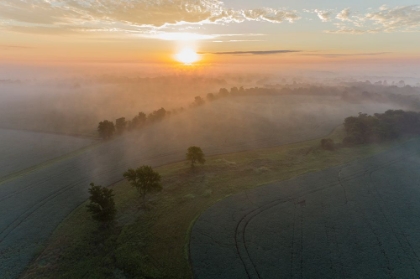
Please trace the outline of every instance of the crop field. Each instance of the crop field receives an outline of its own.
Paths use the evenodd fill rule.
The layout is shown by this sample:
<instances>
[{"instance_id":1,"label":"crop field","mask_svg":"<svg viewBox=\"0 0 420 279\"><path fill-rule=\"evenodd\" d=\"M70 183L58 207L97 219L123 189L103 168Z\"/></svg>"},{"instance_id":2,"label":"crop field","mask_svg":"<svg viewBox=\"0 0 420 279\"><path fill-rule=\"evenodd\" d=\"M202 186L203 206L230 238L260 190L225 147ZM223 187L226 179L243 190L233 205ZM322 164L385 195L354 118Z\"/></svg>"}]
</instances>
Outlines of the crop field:
<instances>
[{"instance_id":1,"label":"crop field","mask_svg":"<svg viewBox=\"0 0 420 279\"><path fill-rule=\"evenodd\" d=\"M215 204L201 215L192 228L190 243L190 258L195 278L395 278L420 278L420 243L419 239L420 193L419 183L420 179L420 140L416 139L400 145L396 148L372 157L322 171L308 174L286 181L275 183L249 190L227 198Z\"/></svg>"},{"instance_id":2,"label":"crop field","mask_svg":"<svg viewBox=\"0 0 420 279\"><path fill-rule=\"evenodd\" d=\"M26 131L0 129L0 180L15 173L32 167L50 160L64 155L89 145L93 143L93 140L68 136L41 133Z\"/></svg>"},{"instance_id":3,"label":"crop field","mask_svg":"<svg viewBox=\"0 0 420 279\"><path fill-rule=\"evenodd\" d=\"M192 145L199 145L207 155L211 155L274 146L316 138L326 135L346 117L359 111L368 112L380 112L390 107L389 105L337 104L337 100L325 98L310 101L310 105L304 102L302 96L295 99L289 97L239 98L226 101L217 101L199 108L189 110L157 124L149 126L138 132L128 134L89 149L82 153L6 181L0 184L0 274L2 278L16 278L36 254L41 251L46 240L61 221L88 197L88 186L90 182L106 186L121 180L123 172L129 168L145 164L156 166L183 160L187 148Z\"/></svg>"}]
</instances>

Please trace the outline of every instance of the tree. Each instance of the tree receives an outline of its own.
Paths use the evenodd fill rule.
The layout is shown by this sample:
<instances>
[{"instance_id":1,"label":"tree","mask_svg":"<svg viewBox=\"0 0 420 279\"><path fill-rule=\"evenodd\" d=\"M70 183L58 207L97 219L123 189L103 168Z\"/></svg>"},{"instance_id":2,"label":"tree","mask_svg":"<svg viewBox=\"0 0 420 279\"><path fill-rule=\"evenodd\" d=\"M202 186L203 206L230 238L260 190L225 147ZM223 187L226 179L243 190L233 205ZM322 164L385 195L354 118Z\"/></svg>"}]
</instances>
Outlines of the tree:
<instances>
[{"instance_id":1,"label":"tree","mask_svg":"<svg viewBox=\"0 0 420 279\"><path fill-rule=\"evenodd\" d=\"M89 199L91 203L87 205L88 211L92 213L93 219L100 222L110 222L115 218L116 210L113 195L114 197L113 190L97 185L93 185L95 184L91 182L89 190L90 195Z\"/></svg>"},{"instance_id":2,"label":"tree","mask_svg":"<svg viewBox=\"0 0 420 279\"><path fill-rule=\"evenodd\" d=\"M103 120L105 121L100 122L97 129L99 134L101 138L105 139L109 139L114 134L115 130L115 126L113 122L107 120Z\"/></svg>"},{"instance_id":3,"label":"tree","mask_svg":"<svg viewBox=\"0 0 420 279\"><path fill-rule=\"evenodd\" d=\"M204 154L201 148L196 146L190 146L187 151L186 158L189 162L190 160L191 167L194 168L196 163L198 162L199 163L204 164L205 162Z\"/></svg>"},{"instance_id":4,"label":"tree","mask_svg":"<svg viewBox=\"0 0 420 279\"><path fill-rule=\"evenodd\" d=\"M145 113L141 112L139 112L139 114L133 118L131 122L130 129L136 129L140 128L146 123L147 117Z\"/></svg>"},{"instance_id":5,"label":"tree","mask_svg":"<svg viewBox=\"0 0 420 279\"><path fill-rule=\"evenodd\" d=\"M232 95L238 95L239 91L240 90L236 87L232 87L230 93Z\"/></svg>"},{"instance_id":6,"label":"tree","mask_svg":"<svg viewBox=\"0 0 420 279\"><path fill-rule=\"evenodd\" d=\"M149 166L145 165L135 169L137 170L131 169L127 170L123 175L130 183L133 187L137 188L137 189L144 204L145 200L146 194L152 192L157 192L162 190L161 182L161 176L156 172Z\"/></svg>"},{"instance_id":7,"label":"tree","mask_svg":"<svg viewBox=\"0 0 420 279\"><path fill-rule=\"evenodd\" d=\"M116 123L115 127L118 134L122 134L125 130L127 126L127 120L126 122L125 117L121 117L121 118L116 119Z\"/></svg>"},{"instance_id":8,"label":"tree","mask_svg":"<svg viewBox=\"0 0 420 279\"><path fill-rule=\"evenodd\" d=\"M229 91L225 88L220 88L218 96L219 95L221 97L227 97L229 95Z\"/></svg>"},{"instance_id":9,"label":"tree","mask_svg":"<svg viewBox=\"0 0 420 279\"><path fill-rule=\"evenodd\" d=\"M163 108L154 111L147 117L150 122L159 121L161 121L166 116L167 112L164 108Z\"/></svg>"},{"instance_id":10,"label":"tree","mask_svg":"<svg viewBox=\"0 0 420 279\"><path fill-rule=\"evenodd\" d=\"M216 100L216 96L212 93L208 93L206 96L206 97L208 101L212 101Z\"/></svg>"},{"instance_id":11,"label":"tree","mask_svg":"<svg viewBox=\"0 0 420 279\"><path fill-rule=\"evenodd\" d=\"M191 107L195 107L200 106L205 104L205 102L203 98L199 96L196 96L193 103L192 103Z\"/></svg>"}]
</instances>

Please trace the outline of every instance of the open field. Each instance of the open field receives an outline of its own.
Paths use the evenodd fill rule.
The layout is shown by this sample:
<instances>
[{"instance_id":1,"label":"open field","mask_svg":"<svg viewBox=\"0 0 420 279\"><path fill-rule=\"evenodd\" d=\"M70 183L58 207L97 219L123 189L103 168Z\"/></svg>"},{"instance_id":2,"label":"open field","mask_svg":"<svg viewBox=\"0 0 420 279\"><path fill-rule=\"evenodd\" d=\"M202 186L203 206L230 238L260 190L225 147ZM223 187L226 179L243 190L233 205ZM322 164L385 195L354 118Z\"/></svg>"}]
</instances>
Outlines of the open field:
<instances>
[{"instance_id":1,"label":"open field","mask_svg":"<svg viewBox=\"0 0 420 279\"><path fill-rule=\"evenodd\" d=\"M319 140L314 140L301 143L266 149L214 156L208 158L206 165L199 167L198 171L192 173L184 162L157 167L158 172L162 174L164 189L161 193L151 196L149 204L151 210L145 211L140 208L135 190L125 181L112 185L116 195L116 203L118 208L117 225L111 230L107 231L98 227L90 218L84 204L75 211L58 227L42 253L27 271L23 278L130 278L141 275L150 278L190 278L191 274L188 258L189 231L195 219L204 211L218 201L230 195L274 181L286 180L308 172L313 172L378 153L388 149L391 145L387 144L370 146L361 146L354 149L341 149L335 152L322 151L318 148ZM343 129L338 129L330 136L337 141L343 137Z\"/></svg>"},{"instance_id":2,"label":"open field","mask_svg":"<svg viewBox=\"0 0 420 279\"><path fill-rule=\"evenodd\" d=\"M376 156L282 182L274 183L229 197L214 205L201 215L195 223L191 235L190 249L191 261L195 278L397 278L420 278L419 205L420 190L418 182L420 178L420 139L405 143Z\"/></svg>"},{"instance_id":3,"label":"open field","mask_svg":"<svg viewBox=\"0 0 420 279\"><path fill-rule=\"evenodd\" d=\"M67 136L24 131L0 129L0 181L5 177L17 172L24 170L69 153L92 144L94 141L88 139Z\"/></svg>"},{"instance_id":4,"label":"open field","mask_svg":"<svg viewBox=\"0 0 420 279\"><path fill-rule=\"evenodd\" d=\"M89 149L84 152L41 168L37 168L32 171L0 184L0 248L1 252L0 257L0 274L2 278L14 278L23 270L59 223L88 197L88 186L91 181L101 185L109 185L122 179L122 173L129 168L145 164L155 166L183 160L187 148L192 145L200 145L207 155L212 155L281 145L320 137L327 134L347 116L359 112L376 112L386 110L390 105L347 104L331 97L310 99L300 96L295 98L278 96L266 96L261 98L249 97L221 100L174 116L162 122L151 125L135 133L130 133ZM264 165L260 165L256 171L264 172Z\"/></svg>"}]
</instances>

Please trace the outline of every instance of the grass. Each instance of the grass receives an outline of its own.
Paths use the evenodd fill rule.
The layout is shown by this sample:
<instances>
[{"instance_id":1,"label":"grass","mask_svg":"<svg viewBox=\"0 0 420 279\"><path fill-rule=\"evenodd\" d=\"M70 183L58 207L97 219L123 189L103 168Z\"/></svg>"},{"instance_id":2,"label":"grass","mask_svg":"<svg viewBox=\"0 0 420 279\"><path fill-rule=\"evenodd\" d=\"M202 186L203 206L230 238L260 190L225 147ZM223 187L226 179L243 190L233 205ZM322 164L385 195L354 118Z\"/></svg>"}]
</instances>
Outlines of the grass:
<instances>
[{"instance_id":1,"label":"grass","mask_svg":"<svg viewBox=\"0 0 420 279\"><path fill-rule=\"evenodd\" d=\"M75 210L55 231L42 252L26 271L22 278L188 278L192 276L188 260L188 247L189 233L194 221L206 209L221 199L239 192L275 181L287 180L305 173L317 171L382 152L391 147L394 143L360 146L351 149L342 148L333 152L320 150L319 139L279 147L208 157L205 165L197 167L193 172L184 161L155 168L162 176L163 192L150 195L147 208L142 207L136 191L125 181L113 185L118 212L115 224L109 227L103 227L95 223L90 217L84 204ZM344 137L343 127L339 127L328 136L338 142Z\"/></svg>"}]
</instances>

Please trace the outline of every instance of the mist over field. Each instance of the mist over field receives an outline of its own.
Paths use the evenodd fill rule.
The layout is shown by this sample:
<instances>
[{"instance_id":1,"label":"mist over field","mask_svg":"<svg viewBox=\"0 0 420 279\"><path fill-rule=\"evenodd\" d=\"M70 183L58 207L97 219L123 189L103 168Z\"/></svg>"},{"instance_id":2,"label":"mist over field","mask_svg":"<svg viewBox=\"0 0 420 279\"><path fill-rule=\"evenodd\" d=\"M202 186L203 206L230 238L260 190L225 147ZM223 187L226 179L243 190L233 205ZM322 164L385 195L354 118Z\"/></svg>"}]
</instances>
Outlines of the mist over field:
<instances>
[{"instance_id":1,"label":"mist over field","mask_svg":"<svg viewBox=\"0 0 420 279\"><path fill-rule=\"evenodd\" d=\"M58 73L56 77L47 76L48 71L40 77L33 78L33 71L27 78L13 79L0 79L0 128L31 130L83 136L95 137L97 124L104 119L113 121L124 116L128 121L141 112L148 114L162 107L171 112L189 108L197 95L205 100L208 93L218 94L221 88L225 88L229 91L234 87L248 90L242 95L268 95L307 96L299 99L296 104L302 101L302 105L309 106L312 101L315 108L323 95L334 96L348 102L375 102L411 106L410 109L417 109L418 80L411 79L372 77L368 78L345 77L327 78L325 74L305 75L301 76L265 74L241 74L209 75L193 73L181 73L174 75L159 75L148 77L147 75L104 73L100 74L94 73L84 75ZM242 97L236 96L228 99L241 102Z\"/></svg>"},{"instance_id":2,"label":"mist over field","mask_svg":"<svg viewBox=\"0 0 420 279\"><path fill-rule=\"evenodd\" d=\"M88 186L92 181L105 187L122 180L122 173L128 169L142 165L157 166L184 160L186 149L190 146L200 146L207 156L243 151L248 151L317 139L327 135L343 123L346 117L363 113L371 114L384 112L389 109L420 110L419 88L396 79L385 82L360 80L320 80L310 83L307 78L253 75L223 76L182 75L148 77L108 75L101 75L92 77L30 80L3 80L0 85L0 138L1 142L0 153L2 157L0 177L1 212L9 212L0 223L1 249L5 251L0 260L10 259L10 264L1 266L1 273L12 270L15 276L29 263L38 243L45 241L53 229L76 207L88 198ZM167 113L163 117L140 128L127 131L108 140L100 139L97 130L99 121L108 120L113 122L122 116L129 122L141 111L149 116L163 107ZM24 233L33 227L37 234L30 237Z\"/></svg>"},{"instance_id":3,"label":"mist over field","mask_svg":"<svg viewBox=\"0 0 420 279\"><path fill-rule=\"evenodd\" d=\"M200 146L207 156L247 151L256 152L262 148L271 148L325 137L342 125L345 118L363 113L371 115L384 112L390 109L420 110L419 87L400 79L325 79L311 80L307 77L250 75L211 76L195 75L176 75L148 77L111 75L101 75L82 78L72 78L21 80L3 80L0 85L0 138L1 142L0 153L2 157L0 177L0 212L9 212L0 223L0 250L5 251L0 257L0 261L9 263L0 268L0 274L10 274L10 278L14 278L30 263L35 252L62 220L89 197L88 184L94 182L99 185L109 186L123 179L122 175L127 169L144 165L158 166L185 160L186 149L190 146ZM124 116L128 122L126 131L109 139L100 139L97 129L99 122L105 120L115 121ZM144 112L150 121L137 128L128 128L140 112ZM267 171L263 160L252 163L260 167L242 170L246 174ZM223 164L237 164L226 160L218 160ZM160 116L161 108L165 109L165 114ZM30 237L27 231L35 231Z\"/></svg>"},{"instance_id":4,"label":"mist over field","mask_svg":"<svg viewBox=\"0 0 420 279\"><path fill-rule=\"evenodd\" d=\"M343 278L420 278L420 171L420 4L409 0L358 1L216 0L53 0L0 0L0 279L146 278L150 279Z\"/></svg>"}]
</instances>

